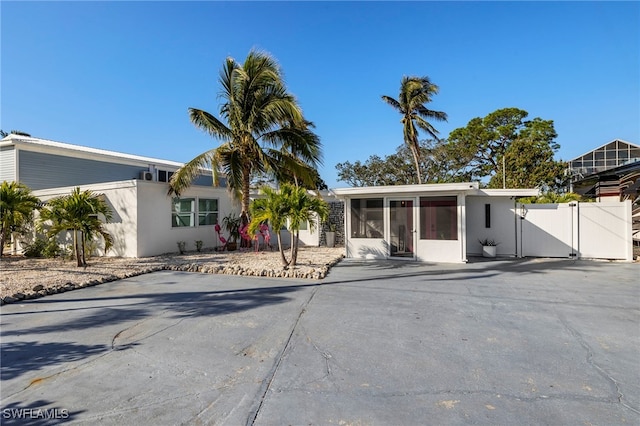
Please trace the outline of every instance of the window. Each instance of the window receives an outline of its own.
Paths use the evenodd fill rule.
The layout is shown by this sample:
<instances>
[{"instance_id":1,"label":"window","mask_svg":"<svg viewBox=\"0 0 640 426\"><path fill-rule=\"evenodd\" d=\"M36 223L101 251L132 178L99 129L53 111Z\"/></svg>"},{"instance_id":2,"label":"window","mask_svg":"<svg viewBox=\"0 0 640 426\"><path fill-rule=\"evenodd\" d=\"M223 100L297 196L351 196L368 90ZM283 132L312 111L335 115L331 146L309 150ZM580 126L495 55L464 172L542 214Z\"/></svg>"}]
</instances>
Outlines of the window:
<instances>
[{"instance_id":1,"label":"window","mask_svg":"<svg viewBox=\"0 0 640 426\"><path fill-rule=\"evenodd\" d=\"M174 173L175 172L172 172L164 170L158 170L158 181L161 182L169 182Z\"/></svg>"},{"instance_id":2,"label":"window","mask_svg":"<svg viewBox=\"0 0 640 426\"><path fill-rule=\"evenodd\" d=\"M485 228L491 228L491 204L485 204Z\"/></svg>"},{"instance_id":3,"label":"window","mask_svg":"<svg viewBox=\"0 0 640 426\"><path fill-rule=\"evenodd\" d=\"M195 198L174 198L172 205L172 227L195 227Z\"/></svg>"},{"instance_id":4,"label":"window","mask_svg":"<svg viewBox=\"0 0 640 426\"><path fill-rule=\"evenodd\" d=\"M457 197L453 196L447 197L420 197L420 238L434 240L458 240L457 221Z\"/></svg>"},{"instance_id":5,"label":"window","mask_svg":"<svg viewBox=\"0 0 640 426\"><path fill-rule=\"evenodd\" d=\"M351 234L352 238L383 238L383 198L378 198L374 199L351 199Z\"/></svg>"},{"instance_id":6,"label":"window","mask_svg":"<svg viewBox=\"0 0 640 426\"><path fill-rule=\"evenodd\" d=\"M197 218L197 226L215 225L218 220L218 199L207 199L203 198L199 199L193 198L174 198L172 201L172 227L195 227Z\"/></svg>"},{"instance_id":7,"label":"window","mask_svg":"<svg viewBox=\"0 0 640 426\"><path fill-rule=\"evenodd\" d=\"M212 225L216 225L218 218L218 199L198 199L198 226Z\"/></svg>"}]
</instances>

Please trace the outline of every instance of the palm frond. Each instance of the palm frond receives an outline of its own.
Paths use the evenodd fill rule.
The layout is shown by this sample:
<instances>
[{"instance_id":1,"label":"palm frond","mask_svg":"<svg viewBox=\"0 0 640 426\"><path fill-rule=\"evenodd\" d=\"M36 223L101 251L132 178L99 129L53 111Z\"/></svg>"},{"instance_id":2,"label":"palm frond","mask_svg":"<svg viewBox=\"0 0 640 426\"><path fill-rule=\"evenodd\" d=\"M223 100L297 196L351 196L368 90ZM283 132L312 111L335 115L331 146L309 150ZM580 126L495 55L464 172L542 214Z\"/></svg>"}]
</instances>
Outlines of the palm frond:
<instances>
[{"instance_id":1,"label":"palm frond","mask_svg":"<svg viewBox=\"0 0 640 426\"><path fill-rule=\"evenodd\" d=\"M212 169L213 173L214 184L218 185L218 175L217 170L220 165L218 161L218 152L219 148L204 152L185 164L173 174L169 182L169 188L168 195L174 194L179 195L192 184L193 180L202 172L202 170L210 167Z\"/></svg>"},{"instance_id":2,"label":"palm frond","mask_svg":"<svg viewBox=\"0 0 640 426\"><path fill-rule=\"evenodd\" d=\"M194 108L188 108L189 116L192 123L197 127L224 142L228 141L231 138L232 132L227 126L215 117L206 111Z\"/></svg>"}]
</instances>

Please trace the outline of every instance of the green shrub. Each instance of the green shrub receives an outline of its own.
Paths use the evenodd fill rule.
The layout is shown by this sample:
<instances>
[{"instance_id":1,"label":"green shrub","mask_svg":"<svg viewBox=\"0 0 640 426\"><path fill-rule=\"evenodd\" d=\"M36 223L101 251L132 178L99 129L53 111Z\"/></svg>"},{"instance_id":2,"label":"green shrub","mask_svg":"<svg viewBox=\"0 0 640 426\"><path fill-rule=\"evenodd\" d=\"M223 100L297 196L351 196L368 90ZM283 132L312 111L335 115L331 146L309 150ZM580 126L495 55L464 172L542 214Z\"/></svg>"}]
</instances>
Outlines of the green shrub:
<instances>
[{"instance_id":1,"label":"green shrub","mask_svg":"<svg viewBox=\"0 0 640 426\"><path fill-rule=\"evenodd\" d=\"M59 245L55 239L36 238L36 240L32 243L27 245L24 250L24 256L30 258L40 258L38 257L54 258L59 256L63 256L65 252Z\"/></svg>"},{"instance_id":2,"label":"green shrub","mask_svg":"<svg viewBox=\"0 0 640 426\"><path fill-rule=\"evenodd\" d=\"M42 254L47 258L64 257L67 255L67 250L66 250L58 244L56 240L52 238L48 240Z\"/></svg>"},{"instance_id":3,"label":"green shrub","mask_svg":"<svg viewBox=\"0 0 640 426\"><path fill-rule=\"evenodd\" d=\"M41 238L37 238L33 243L27 245L24 249L23 253L25 257L32 258L36 258L43 257L44 250L47 245L47 240Z\"/></svg>"}]
</instances>

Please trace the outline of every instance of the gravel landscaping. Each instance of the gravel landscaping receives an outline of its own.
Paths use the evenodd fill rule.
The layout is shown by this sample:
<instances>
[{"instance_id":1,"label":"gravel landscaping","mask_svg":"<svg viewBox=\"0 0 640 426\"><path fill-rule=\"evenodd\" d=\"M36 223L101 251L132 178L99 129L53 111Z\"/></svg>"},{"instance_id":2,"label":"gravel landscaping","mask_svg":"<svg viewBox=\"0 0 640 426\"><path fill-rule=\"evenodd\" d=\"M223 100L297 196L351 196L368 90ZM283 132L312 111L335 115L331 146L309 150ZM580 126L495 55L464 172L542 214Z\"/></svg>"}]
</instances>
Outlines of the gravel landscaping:
<instances>
[{"instance_id":1,"label":"gravel landscaping","mask_svg":"<svg viewBox=\"0 0 640 426\"><path fill-rule=\"evenodd\" d=\"M331 267L343 258L344 248L309 247L300 247L298 255L298 261L295 268L283 269L278 251L188 252L182 255L170 254L146 258L122 258L102 257L89 259L87 268L75 267L75 260L49 259L30 259L19 256L2 257L0 271L0 295L2 304L54 294L161 270L177 270L203 273L310 279L323 279Z\"/></svg>"}]
</instances>

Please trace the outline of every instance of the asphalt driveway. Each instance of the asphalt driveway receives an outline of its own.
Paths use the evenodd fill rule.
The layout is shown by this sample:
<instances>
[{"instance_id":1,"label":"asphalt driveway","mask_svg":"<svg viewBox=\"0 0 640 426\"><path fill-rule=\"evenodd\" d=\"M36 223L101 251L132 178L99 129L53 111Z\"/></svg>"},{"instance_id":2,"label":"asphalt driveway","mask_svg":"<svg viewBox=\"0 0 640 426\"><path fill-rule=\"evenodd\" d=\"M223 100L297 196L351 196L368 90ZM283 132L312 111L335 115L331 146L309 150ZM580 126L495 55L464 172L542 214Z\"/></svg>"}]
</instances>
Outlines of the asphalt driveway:
<instances>
[{"instance_id":1,"label":"asphalt driveway","mask_svg":"<svg viewBox=\"0 0 640 426\"><path fill-rule=\"evenodd\" d=\"M93 424L358 425L477 424L640 425L640 264L532 259L471 263L464 265L436 265L396 262L343 261L322 281L260 278L176 272L159 272L1 307L1 424Z\"/></svg>"}]
</instances>

